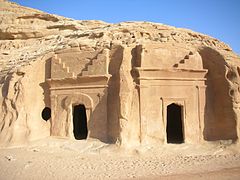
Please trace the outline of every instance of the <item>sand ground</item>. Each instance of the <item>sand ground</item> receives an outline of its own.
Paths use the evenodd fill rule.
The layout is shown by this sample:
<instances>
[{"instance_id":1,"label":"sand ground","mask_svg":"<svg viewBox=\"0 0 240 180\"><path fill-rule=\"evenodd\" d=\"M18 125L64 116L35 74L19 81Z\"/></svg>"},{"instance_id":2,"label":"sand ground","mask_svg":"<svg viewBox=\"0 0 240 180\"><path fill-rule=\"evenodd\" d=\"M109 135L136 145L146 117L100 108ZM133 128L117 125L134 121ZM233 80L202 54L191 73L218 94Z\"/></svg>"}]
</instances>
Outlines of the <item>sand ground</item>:
<instances>
[{"instance_id":1,"label":"sand ground","mask_svg":"<svg viewBox=\"0 0 240 180\"><path fill-rule=\"evenodd\" d=\"M96 140L79 141L53 138L46 139L34 142L25 147L5 148L0 148L0 180L8 180L12 179L17 180L40 179L48 180L59 179L140 179L142 180L147 179L156 180L154 179L173 180L204 179L208 180L212 179L223 180L240 180L240 147L236 145L230 145L226 142L218 142L199 145L188 145L190 144L172 145L174 144L159 146L140 146L132 148L119 148L118 146L105 144Z\"/></svg>"}]
</instances>

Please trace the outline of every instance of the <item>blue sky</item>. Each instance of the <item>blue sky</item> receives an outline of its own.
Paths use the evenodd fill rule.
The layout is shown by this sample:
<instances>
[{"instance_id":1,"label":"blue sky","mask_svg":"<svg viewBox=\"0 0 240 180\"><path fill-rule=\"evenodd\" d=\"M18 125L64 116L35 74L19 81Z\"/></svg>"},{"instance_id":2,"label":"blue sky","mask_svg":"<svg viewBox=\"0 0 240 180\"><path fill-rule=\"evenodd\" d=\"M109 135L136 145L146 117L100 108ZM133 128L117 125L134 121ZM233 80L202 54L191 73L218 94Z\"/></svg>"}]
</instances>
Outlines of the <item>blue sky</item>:
<instances>
[{"instance_id":1,"label":"blue sky","mask_svg":"<svg viewBox=\"0 0 240 180\"><path fill-rule=\"evenodd\" d=\"M148 21L161 23L178 27L188 28L214 37L230 45L234 51L240 54L240 0L11 0L22 5L34 8L50 13L56 14L80 20L102 20L111 23L115 23L125 21Z\"/></svg>"}]
</instances>

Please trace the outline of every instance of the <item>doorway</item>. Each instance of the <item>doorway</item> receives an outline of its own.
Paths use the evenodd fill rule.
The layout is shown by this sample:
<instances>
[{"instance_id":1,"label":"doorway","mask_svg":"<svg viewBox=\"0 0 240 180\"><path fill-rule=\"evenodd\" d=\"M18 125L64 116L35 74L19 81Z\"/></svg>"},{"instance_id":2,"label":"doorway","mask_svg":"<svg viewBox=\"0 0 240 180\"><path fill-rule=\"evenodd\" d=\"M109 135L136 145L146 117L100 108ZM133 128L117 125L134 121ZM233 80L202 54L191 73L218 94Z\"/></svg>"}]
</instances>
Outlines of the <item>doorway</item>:
<instances>
[{"instance_id":1,"label":"doorway","mask_svg":"<svg viewBox=\"0 0 240 180\"><path fill-rule=\"evenodd\" d=\"M183 133L182 116L182 106L177 105L173 103L167 106L167 143L172 143L179 144L184 142Z\"/></svg>"},{"instance_id":2,"label":"doorway","mask_svg":"<svg viewBox=\"0 0 240 180\"><path fill-rule=\"evenodd\" d=\"M73 106L73 131L75 139L79 140L84 139L86 139L88 134L87 122L86 109L84 105L80 104L80 105Z\"/></svg>"}]
</instances>

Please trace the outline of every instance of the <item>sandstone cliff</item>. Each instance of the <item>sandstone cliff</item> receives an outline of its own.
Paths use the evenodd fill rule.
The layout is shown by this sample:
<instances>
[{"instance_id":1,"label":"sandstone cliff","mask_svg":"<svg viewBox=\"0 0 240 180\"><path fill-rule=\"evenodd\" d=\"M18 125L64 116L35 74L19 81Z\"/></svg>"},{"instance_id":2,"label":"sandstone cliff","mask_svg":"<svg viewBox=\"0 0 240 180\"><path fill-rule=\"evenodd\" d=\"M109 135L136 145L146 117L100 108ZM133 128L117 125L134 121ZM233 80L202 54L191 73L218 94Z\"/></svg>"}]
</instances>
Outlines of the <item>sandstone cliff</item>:
<instances>
[{"instance_id":1,"label":"sandstone cliff","mask_svg":"<svg viewBox=\"0 0 240 180\"><path fill-rule=\"evenodd\" d=\"M103 49L109 49L109 58L108 71L112 76L109 81L108 100L108 128L109 142L118 142L125 144L132 142L132 144L138 143L140 133L137 129L139 121L139 108L138 93L132 70L133 64L140 56L144 46L146 50L145 55L156 59L156 62L149 62L149 66L157 66L175 60L181 60L189 51L194 52L194 56L201 59L204 68L208 70L206 97L207 101L206 106L207 122L209 126L204 129L204 135L206 140L230 139L235 140L240 137L240 57L233 52L229 46L212 37L191 31L161 24L146 22L125 22L117 24L111 24L99 21L80 21L53 15L5 1L0 1L0 86L1 90L0 99L1 106L0 113L0 144L21 144L50 135L50 121L46 122L41 119L42 108L49 105L47 86L45 82L49 77L48 60L55 55L67 52L74 53L81 53L90 52L96 55L101 53ZM148 50L157 49L155 53ZM94 58L93 54L88 59Z\"/></svg>"}]
</instances>

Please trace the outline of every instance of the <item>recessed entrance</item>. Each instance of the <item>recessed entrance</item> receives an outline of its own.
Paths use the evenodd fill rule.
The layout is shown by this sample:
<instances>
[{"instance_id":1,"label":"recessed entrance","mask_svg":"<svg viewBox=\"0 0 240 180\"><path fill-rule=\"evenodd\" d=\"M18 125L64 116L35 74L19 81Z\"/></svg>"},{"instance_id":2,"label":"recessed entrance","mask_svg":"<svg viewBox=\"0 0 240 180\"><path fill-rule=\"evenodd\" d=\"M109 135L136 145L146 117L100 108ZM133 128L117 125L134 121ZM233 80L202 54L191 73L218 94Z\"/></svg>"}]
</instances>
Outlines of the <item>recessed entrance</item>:
<instances>
[{"instance_id":1,"label":"recessed entrance","mask_svg":"<svg viewBox=\"0 0 240 180\"><path fill-rule=\"evenodd\" d=\"M182 143L184 142L183 135L182 116L182 107L173 103L167 106L167 143L175 143L177 144Z\"/></svg>"},{"instance_id":2,"label":"recessed entrance","mask_svg":"<svg viewBox=\"0 0 240 180\"><path fill-rule=\"evenodd\" d=\"M87 125L87 121L86 110L84 105L80 104L80 105L73 106L73 131L75 139L79 140L88 138L87 137L88 131Z\"/></svg>"}]
</instances>

